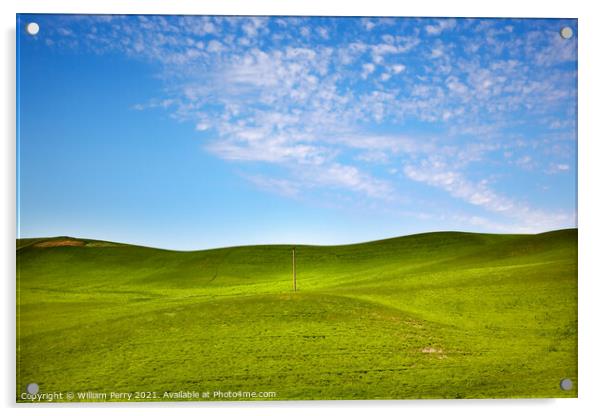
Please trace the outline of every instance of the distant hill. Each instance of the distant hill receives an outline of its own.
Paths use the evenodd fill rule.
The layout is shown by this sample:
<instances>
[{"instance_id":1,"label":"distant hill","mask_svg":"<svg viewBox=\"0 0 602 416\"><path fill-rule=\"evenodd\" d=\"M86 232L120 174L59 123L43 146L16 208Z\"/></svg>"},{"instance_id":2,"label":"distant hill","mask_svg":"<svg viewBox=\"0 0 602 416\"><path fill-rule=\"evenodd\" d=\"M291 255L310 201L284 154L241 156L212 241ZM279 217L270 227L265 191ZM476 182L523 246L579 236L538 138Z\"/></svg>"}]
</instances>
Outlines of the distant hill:
<instances>
[{"instance_id":1,"label":"distant hill","mask_svg":"<svg viewBox=\"0 0 602 416\"><path fill-rule=\"evenodd\" d=\"M291 293L291 245L259 245L181 252L65 236L17 240L19 374L19 389L34 379L50 390L77 390L83 388L167 390L216 388L278 391L276 399L317 398L516 397L575 397L576 390L565 392L558 389L560 378L571 377L576 385L577 271L577 229L568 229L533 235L507 235L452 232L436 232L341 246L296 246L298 293Z\"/></svg>"}]
</instances>

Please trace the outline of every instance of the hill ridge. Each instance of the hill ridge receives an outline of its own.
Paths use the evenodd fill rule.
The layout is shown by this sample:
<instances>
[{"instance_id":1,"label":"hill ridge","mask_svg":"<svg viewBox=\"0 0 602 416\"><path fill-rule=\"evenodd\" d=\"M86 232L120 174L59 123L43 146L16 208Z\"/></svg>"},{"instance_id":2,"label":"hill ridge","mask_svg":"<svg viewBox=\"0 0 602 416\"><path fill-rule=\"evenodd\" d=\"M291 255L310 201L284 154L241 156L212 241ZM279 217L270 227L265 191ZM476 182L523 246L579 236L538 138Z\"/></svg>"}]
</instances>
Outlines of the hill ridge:
<instances>
[{"instance_id":1,"label":"hill ridge","mask_svg":"<svg viewBox=\"0 0 602 416\"><path fill-rule=\"evenodd\" d=\"M577 227L552 230L539 233L486 233L466 231L433 231L417 233L366 241L343 244L331 244L327 245L319 244L277 243L248 244L216 247L202 249L182 250L114 241L94 239L82 237L64 236L16 238L16 246L17 250L38 244L57 240L61 240L78 242L83 242L85 246L92 247L109 246L134 247L185 253L252 247L300 247L331 248L357 246L384 243L403 240L403 239L416 238L432 237L444 235L471 236L539 236L550 234L566 232L579 232Z\"/></svg>"}]
</instances>

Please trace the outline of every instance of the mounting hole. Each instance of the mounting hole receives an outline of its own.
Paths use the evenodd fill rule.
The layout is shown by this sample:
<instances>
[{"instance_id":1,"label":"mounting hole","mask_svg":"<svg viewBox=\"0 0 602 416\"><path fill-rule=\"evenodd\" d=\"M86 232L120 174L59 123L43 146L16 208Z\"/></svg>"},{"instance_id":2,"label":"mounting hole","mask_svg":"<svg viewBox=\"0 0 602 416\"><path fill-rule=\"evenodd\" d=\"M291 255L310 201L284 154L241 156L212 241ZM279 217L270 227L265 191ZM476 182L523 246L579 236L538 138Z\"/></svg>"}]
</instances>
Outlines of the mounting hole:
<instances>
[{"instance_id":1,"label":"mounting hole","mask_svg":"<svg viewBox=\"0 0 602 416\"><path fill-rule=\"evenodd\" d=\"M560 383L560 388L565 391L572 390L573 386L573 383L571 379L565 378L567 379L562 379Z\"/></svg>"},{"instance_id":2,"label":"mounting hole","mask_svg":"<svg viewBox=\"0 0 602 416\"><path fill-rule=\"evenodd\" d=\"M27 385L26 389L28 393L34 395L38 393L39 391L39 385L36 383L31 383Z\"/></svg>"},{"instance_id":3,"label":"mounting hole","mask_svg":"<svg viewBox=\"0 0 602 416\"><path fill-rule=\"evenodd\" d=\"M573 34L573 31L571 27L565 26L567 27L563 27L560 31L560 36L564 39L568 39L572 38Z\"/></svg>"},{"instance_id":4,"label":"mounting hole","mask_svg":"<svg viewBox=\"0 0 602 416\"><path fill-rule=\"evenodd\" d=\"M38 34L38 33L40 29L39 25L35 22L31 22L26 25L26 31L28 34L33 36Z\"/></svg>"}]
</instances>

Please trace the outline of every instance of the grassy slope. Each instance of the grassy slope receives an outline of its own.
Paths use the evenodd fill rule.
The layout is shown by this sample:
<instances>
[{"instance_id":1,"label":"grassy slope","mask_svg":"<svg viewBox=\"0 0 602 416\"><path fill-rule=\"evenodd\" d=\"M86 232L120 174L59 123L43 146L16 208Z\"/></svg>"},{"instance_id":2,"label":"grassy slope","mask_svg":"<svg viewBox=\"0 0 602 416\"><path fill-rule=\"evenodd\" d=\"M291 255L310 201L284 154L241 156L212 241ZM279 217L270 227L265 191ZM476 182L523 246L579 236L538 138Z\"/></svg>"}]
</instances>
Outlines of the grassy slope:
<instances>
[{"instance_id":1,"label":"grassy slope","mask_svg":"<svg viewBox=\"0 0 602 416\"><path fill-rule=\"evenodd\" d=\"M250 246L191 252L177 252L87 240L84 247L35 247L48 239L18 240L18 392L34 380L45 391L215 391L276 391L279 399L338 399L492 397L576 397L576 389L565 393L557 387L561 378L577 379L577 230L563 230L536 235L496 235L461 233L432 233L346 246L297 246L298 294L290 291L291 263L290 246Z\"/></svg>"}]
</instances>

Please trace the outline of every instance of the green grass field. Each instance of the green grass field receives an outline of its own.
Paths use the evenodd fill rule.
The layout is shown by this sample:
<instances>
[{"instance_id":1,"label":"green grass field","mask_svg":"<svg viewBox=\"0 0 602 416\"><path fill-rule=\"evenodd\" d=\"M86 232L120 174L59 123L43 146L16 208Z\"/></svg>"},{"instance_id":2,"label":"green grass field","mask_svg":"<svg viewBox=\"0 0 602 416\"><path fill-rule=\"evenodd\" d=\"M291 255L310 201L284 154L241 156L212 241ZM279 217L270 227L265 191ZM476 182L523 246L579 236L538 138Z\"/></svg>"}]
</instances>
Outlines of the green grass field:
<instances>
[{"instance_id":1,"label":"green grass field","mask_svg":"<svg viewBox=\"0 0 602 416\"><path fill-rule=\"evenodd\" d=\"M439 232L344 246L296 246L298 292L292 293L291 245L249 246L190 252L180 252L65 237L17 240L17 401L29 401L20 397L29 382L39 383L40 392L156 392L156 400L166 400L164 392L193 391L210 392L212 401L214 391L276 392L275 400L556 397L577 397L577 229L570 229L535 235L505 235ZM562 378L571 378L575 388L565 392L558 387Z\"/></svg>"}]
</instances>

